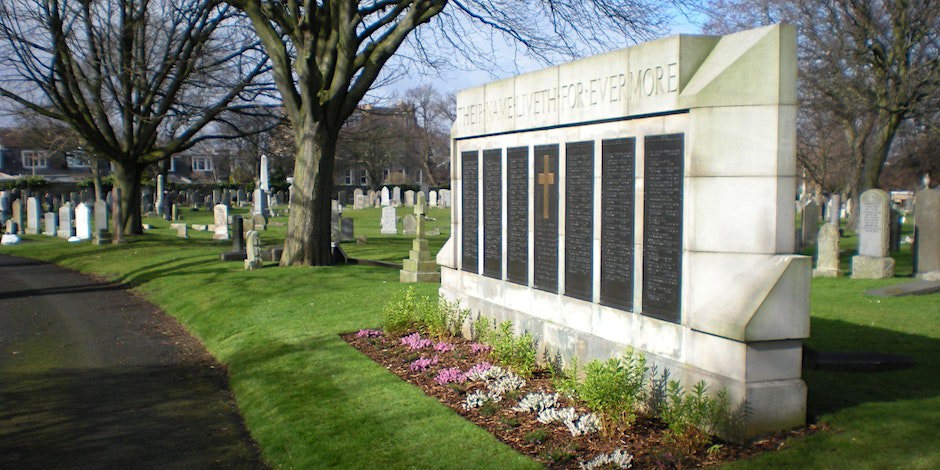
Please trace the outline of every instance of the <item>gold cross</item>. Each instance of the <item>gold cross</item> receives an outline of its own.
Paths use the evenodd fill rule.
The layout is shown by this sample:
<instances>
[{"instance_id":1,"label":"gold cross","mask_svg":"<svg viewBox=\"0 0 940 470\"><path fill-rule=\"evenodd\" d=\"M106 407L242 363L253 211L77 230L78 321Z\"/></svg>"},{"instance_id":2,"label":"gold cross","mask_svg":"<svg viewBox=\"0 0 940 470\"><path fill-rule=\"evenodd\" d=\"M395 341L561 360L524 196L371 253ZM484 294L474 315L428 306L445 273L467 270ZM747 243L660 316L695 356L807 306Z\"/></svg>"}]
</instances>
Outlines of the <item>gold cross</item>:
<instances>
[{"instance_id":1,"label":"gold cross","mask_svg":"<svg viewBox=\"0 0 940 470\"><path fill-rule=\"evenodd\" d=\"M538 174L538 184L542 185L543 189L543 219L549 219L549 186L554 184L554 173L549 173L549 155L543 155L543 166L544 168L543 173Z\"/></svg>"}]
</instances>

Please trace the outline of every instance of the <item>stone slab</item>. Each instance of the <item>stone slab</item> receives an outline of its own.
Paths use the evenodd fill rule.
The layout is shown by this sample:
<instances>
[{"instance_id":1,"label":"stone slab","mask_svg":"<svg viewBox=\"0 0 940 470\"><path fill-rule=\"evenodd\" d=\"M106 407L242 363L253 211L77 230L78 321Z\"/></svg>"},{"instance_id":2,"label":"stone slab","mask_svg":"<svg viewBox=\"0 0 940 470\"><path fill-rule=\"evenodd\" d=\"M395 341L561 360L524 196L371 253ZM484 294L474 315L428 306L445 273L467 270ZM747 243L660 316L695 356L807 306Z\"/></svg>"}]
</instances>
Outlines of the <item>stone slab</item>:
<instances>
[{"instance_id":1,"label":"stone slab","mask_svg":"<svg viewBox=\"0 0 940 470\"><path fill-rule=\"evenodd\" d=\"M919 281L915 282L901 284L869 290L865 292L865 295L881 297L898 297L910 295L923 295L936 293L940 292L940 281Z\"/></svg>"}]
</instances>

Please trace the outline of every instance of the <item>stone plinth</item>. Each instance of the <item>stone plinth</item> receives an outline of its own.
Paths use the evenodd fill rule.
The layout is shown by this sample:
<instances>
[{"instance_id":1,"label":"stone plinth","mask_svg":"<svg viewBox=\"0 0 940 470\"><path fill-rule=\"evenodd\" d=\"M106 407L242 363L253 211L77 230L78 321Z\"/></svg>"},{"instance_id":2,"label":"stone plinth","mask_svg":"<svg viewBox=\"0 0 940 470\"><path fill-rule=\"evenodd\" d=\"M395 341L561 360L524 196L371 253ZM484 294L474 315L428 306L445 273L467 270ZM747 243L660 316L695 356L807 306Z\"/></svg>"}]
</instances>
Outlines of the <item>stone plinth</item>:
<instances>
[{"instance_id":1,"label":"stone plinth","mask_svg":"<svg viewBox=\"0 0 940 470\"><path fill-rule=\"evenodd\" d=\"M400 282L404 283L421 282L440 282L440 274L437 270L437 263L432 259L425 233L425 220L426 202L424 193L418 193L414 211L416 223L416 238L413 242L413 248L409 252L409 258L403 260L403 268L400 272Z\"/></svg>"},{"instance_id":2,"label":"stone plinth","mask_svg":"<svg viewBox=\"0 0 940 470\"><path fill-rule=\"evenodd\" d=\"M852 279L884 279L894 277L895 259L888 257L874 257L858 255L852 258Z\"/></svg>"}]
</instances>

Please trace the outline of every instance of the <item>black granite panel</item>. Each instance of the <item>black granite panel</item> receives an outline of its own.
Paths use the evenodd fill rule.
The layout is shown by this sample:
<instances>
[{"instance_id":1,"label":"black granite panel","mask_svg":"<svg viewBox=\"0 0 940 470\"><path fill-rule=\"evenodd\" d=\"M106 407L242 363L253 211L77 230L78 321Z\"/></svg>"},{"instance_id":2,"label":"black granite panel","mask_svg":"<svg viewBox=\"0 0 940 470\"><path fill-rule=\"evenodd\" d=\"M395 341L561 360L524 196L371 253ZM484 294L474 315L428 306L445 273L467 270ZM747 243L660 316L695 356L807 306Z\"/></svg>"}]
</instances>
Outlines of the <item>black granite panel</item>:
<instances>
[{"instance_id":1,"label":"black granite panel","mask_svg":"<svg viewBox=\"0 0 940 470\"><path fill-rule=\"evenodd\" d=\"M593 300L593 238L594 204L594 142L589 142L566 143L565 244L565 295L589 301Z\"/></svg>"},{"instance_id":2,"label":"black granite panel","mask_svg":"<svg viewBox=\"0 0 940 470\"><path fill-rule=\"evenodd\" d=\"M684 134L645 137L644 190L643 283L643 300L642 309L644 314L675 322L680 322L682 265L683 189L684 165L683 161L684 145Z\"/></svg>"},{"instance_id":3,"label":"black granite panel","mask_svg":"<svg viewBox=\"0 0 940 470\"><path fill-rule=\"evenodd\" d=\"M601 220L600 300L601 304L629 311L633 311L634 271L635 184L635 138L625 138L602 141Z\"/></svg>"},{"instance_id":4,"label":"black granite panel","mask_svg":"<svg viewBox=\"0 0 940 470\"><path fill-rule=\"evenodd\" d=\"M507 168L506 172L507 188L507 280L524 285L528 284L529 200L529 151L528 147L520 147L507 149Z\"/></svg>"},{"instance_id":5,"label":"black granite panel","mask_svg":"<svg viewBox=\"0 0 940 470\"><path fill-rule=\"evenodd\" d=\"M559 238L558 223L559 182L558 165L559 149L558 145L544 145L534 147L534 164L535 174L534 189L535 193L534 222L535 227L534 252L534 287L538 289L558 293L558 242Z\"/></svg>"},{"instance_id":6,"label":"black granite panel","mask_svg":"<svg viewBox=\"0 0 940 470\"><path fill-rule=\"evenodd\" d=\"M462 239L461 253L462 257L461 269L468 272L478 273L478 234L479 218L478 151L469 151L461 153L462 174L461 217Z\"/></svg>"},{"instance_id":7,"label":"black granite panel","mask_svg":"<svg viewBox=\"0 0 940 470\"><path fill-rule=\"evenodd\" d=\"M502 275L501 267L502 249L502 149L497 149L483 151L483 272L485 276L501 279Z\"/></svg>"}]
</instances>

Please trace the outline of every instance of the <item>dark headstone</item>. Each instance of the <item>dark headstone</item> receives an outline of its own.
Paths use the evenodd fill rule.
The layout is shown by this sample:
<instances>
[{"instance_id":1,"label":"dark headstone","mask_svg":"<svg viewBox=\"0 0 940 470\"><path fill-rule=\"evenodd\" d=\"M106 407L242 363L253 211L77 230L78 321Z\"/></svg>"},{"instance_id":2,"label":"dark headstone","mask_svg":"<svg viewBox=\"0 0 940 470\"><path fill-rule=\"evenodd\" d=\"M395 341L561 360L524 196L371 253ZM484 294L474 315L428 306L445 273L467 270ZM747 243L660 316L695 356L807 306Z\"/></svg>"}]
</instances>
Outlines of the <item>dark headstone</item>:
<instances>
[{"instance_id":1,"label":"dark headstone","mask_svg":"<svg viewBox=\"0 0 940 470\"><path fill-rule=\"evenodd\" d=\"M462 225L462 244L461 248L462 260L461 266L464 271L478 273L478 241L479 207L478 197L479 193L478 180L478 152L470 151L461 153L462 181L462 203L461 207Z\"/></svg>"},{"instance_id":2,"label":"dark headstone","mask_svg":"<svg viewBox=\"0 0 940 470\"><path fill-rule=\"evenodd\" d=\"M534 215L535 230L534 249L534 287L541 290L558 293L558 206L559 198L558 181L558 165L559 147L555 145L544 145L534 147L535 184L534 193L535 198Z\"/></svg>"},{"instance_id":3,"label":"dark headstone","mask_svg":"<svg viewBox=\"0 0 940 470\"><path fill-rule=\"evenodd\" d=\"M502 170L501 166L502 150L483 150L483 272L485 276L501 279L502 237Z\"/></svg>"},{"instance_id":4,"label":"dark headstone","mask_svg":"<svg viewBox=\"0 0 940 470\"><path fill-rule=\"evenodd\" d=\"M233 242L232 251L245 251L244 226L244 221L241 215L236 215L231 217L232 223L232 234Z\"/></svg>"},{"instance_id":5,"label":"dark headstone","mask_svg":"<svg viewBox=\"0 0 940 470\"><path fill-rule=\"evenodd\" d=\"M682 270L682 254L684 151L684 136L680 134L659 136L649 136L645 138L644 188L643 287L642 309L644 314L674 322L680 321L680 305Z\"/></svg>"},{"instance_id":6,"label":"dark headstone","mask_svg":"<svg viewBox=\"0 0 940 470\"><path fill-rule=\"evenodd\" d=\"M634 273L635 184L635 138L604 140L602 146L601 217L600 302L605 305L629 311L633 311Z\"/></svg>"},{"instance_id":7,"label":"dark headstone","mask_svg":"<svg viewBox=\"0 0 940 470\"><path fill-rule=\"evenodd\" d=\"M594 202L594 142L576 142L566 144L565 241L565 295L589 301L593 300L593 252Z\"/></svg>"},{"instance_id":8,"label":"dark headstone","mask_svg":"<svg viewBox=\"0 0 940 470\"><path fill-rule=\"evenodd\" d=\"M529 152L528 147L507 149L507 235L507 280L527 286L528 279L529 201Z\"/></svg>"}]
</instances>

